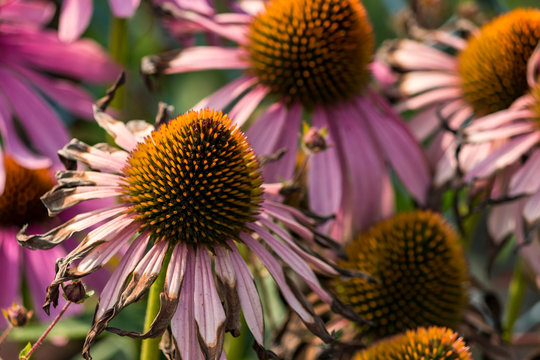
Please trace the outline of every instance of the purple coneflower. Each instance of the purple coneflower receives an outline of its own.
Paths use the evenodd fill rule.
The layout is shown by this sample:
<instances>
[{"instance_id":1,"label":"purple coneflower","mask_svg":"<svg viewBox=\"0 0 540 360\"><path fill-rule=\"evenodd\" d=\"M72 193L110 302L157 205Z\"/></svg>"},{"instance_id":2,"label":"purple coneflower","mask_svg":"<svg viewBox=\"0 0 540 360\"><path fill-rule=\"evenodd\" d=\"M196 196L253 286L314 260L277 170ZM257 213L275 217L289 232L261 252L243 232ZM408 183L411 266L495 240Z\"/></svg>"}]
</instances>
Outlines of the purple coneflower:
<instances>
[{"instance_id":1,"label":"purple coneflower","mask_svg":"<svg viewBox=\"0 0 540 360\"><path fill-rule=\"evenodd\" d=\"M288 150L283 158L264 168L265 181L291 180L295 168L302 112L310 116L312 126L317 129L328 128L327 149L311 155L308 173L308 197L311 210L326 216L337 213L338 223L353 224L360 230L393 212L393 192L387 164L391 166L405 186L419 203L424 202L429 181L427 166L420 148L402 121L393 111L385 100L369 87L370 63L374 47L372 28L363 5L357 0L275 0L267 2L265 9L256 15L236 14L236 23L232 26L216 22L211 24L205 19L207 29L238 44L239 47L196 46L158 56L143 58L142 69L145 74L185 72L212 69L243 69L244 74L197 104L194 108L214 107L223 108L235 103L230 112L238 126L242 126L262 101L270 95L274 103L265 109L248 131L249 140L258 154L271 154L283 148ZM178 12L179 21L186 17L193 19L195 15L185 12ZM341 238L340 233L334 233L336 238ZM239 25L241 15L243 24Z\"/></svg>"},{"instance_id":2,"label":"purple coneflower","mask_svg":"<svg viewBox=\"0 0 540 360\"><path fill-rule=\"evenodd\" d=\"M24 1L14 0L0 4L0 132L3 142L2 149L22 166L32 169L45 168L57 159L56 151L70 139L59 115L47 100L52 101L75 115L88 118L92 116L92 98L84 89L70 80L54 78L48 74L55 74L75 79L97 83L113 80L119 71L95 42L88 40L82 40L69 44L65 44L59 41L54 31L43 29L44 25L51 20L54 12L54 6L40 1ZM12 118L16 117L34 149L49 158L39 157L29 150L17 134L17 127ZM5 173L3 162L4 157L0 153L0 195L4 187Z\"/></svg>"},{"instance_id":3,"label":"purple coneflower","mask_svg":"<svg viewBox=\"0 0 540 360\"><path fill-rule=\"evenodd\" d=\"M540 274L538 235L536 231L528 232L536 228L540 219L540 130L539 126L540 112L540 85L538 78L540 51L538 47L531 57L528 64L527 79L530 87L527 94L519 98L508 108L477 119L463 130L463 142L465 147L471 144L490 144L493 150L481 161L473 167L465 174L464 181L471 182L491 178L495 178L493 188L490 195L492 201L505 200L491 208L488 220L488 230L491 237L498 244L510 235L516 234L518 243L523 244L530 235L530 246L522 247L522 253L536 269L537 273Z\"/></svg>"},{"instance_id":4,"label":"purple coneflower","mask_svg":"<svg viewBox=\"0 0 540 360\"><path fill-rule=\"evenodd\" d=\"M424 140L434 135L427 155L435 171L434 186L441 186L456 178L458 170L467 171L486 156L492 149L493 144L485 143L460 149L453 133L446 131L439 131L442 122L446 129L456 130L471 120L506 108L527 91L526 69L528 60L540 39L540 9L517 9L500 16L476 31L467 41L442 31L433 31L425 44L411 40L403 40L396 43L390 51L386 59L390 65L405 73L399 77L399 90L406 99L398 106L398 110L422 110L411 120L410 127L418 139ZM456 153L459 149L459 168Z\"/></svg>"},{"instance_id":5,"label":"purple coneflower","mask_svg":"<svg viewBox=\"0 0 540 360\"><path fill-rule=\"evenodd\" d=\"M93 0L64 0L62 6L59 21L59 36L62 41L69 42L73 41L80 37L88 26L93 12ZM187 9L197 11L208 15L213 13L214 11L208 0L152 0L157 4L170 3L178 6L183 9ZM134 14L140 3L140 0L109 0L109 5L114 16L120 18L129 18Z\"/></svg>"},{"instance_id":6,"label":"purple coneflower","mask_svg":"<svg viewBox=\"0 0 540 360\"><path fill-rule=\"evenodd\" d=\"M162 124L156 130L152 125L139 121L124 123L114 120L96 107L96 119L123 150L104 144L89 146L75 139L58 152L70 169L56 173L59 185L41 198L51 214L55 214L83 201L100 198L115 198L117 205L81 214L42 235L18 235L20 243L26 247L46 249L56 246L77 233L99 223L72 252L57 262L56 280L49 286L45 309L58 301L58 285L67 280L86 276L102 266L122 249L126 251L103 291L83 352L86 357L95 338L123 308L141 298L161 272L165 272L165 282L161 295L161 310L146 335L114 329L117 333L144 338L159 336L170 324L176 350L183 359L219 358L222 354L224 334L228 331L238 335L240 309L257 343L263 345L263 313L253 278L241 252L247 249L257 255L276 282L287 302L298 313L309 329L326 339L330 339L322 323L302 296L289 281L277 259L278 257L301 278L325 301L339 305L320 285L308 263L328 273L336 273L335 269L300 247L285 229L290 228L301 238L313 243L315 235L295 219L305 223L310 221L299 212L275 200L277 185L263 185L257 160L244 135L227 116L212 110L193 111ZM75 171L77 162L88 167L87 171ZM277 219L284 227L273 222Z\"/></svg>"}]
</instances>

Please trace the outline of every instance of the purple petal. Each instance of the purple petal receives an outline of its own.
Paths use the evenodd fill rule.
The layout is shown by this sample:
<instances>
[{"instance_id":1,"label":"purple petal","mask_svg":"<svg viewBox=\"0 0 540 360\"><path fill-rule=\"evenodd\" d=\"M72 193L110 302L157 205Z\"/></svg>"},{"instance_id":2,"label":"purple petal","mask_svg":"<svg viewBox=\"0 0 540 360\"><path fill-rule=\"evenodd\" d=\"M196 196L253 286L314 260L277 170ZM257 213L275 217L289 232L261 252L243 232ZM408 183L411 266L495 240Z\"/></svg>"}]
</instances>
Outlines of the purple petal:
<instances>
[{"instance_id":1,"label":"purple petal","mask_svg":"<svg viewBox=\"0 0 540 360\"><path fill-rule=\"evenodd\" d=\"M89 24L93 11L93 4L92 0L63 0L62 7L59 19L58 30L59 39L65 42L71 42L80 37Z\"/></svg>"},{"instance_id":2,"label":"purple petal","mask_svg":"<svg viewBox=\"0 0 540 360\"><path fill-rule=\"evenodd\" d=\"M185 274L187 261L188 249L185 244L178 244L174 249L168 266L167 271L164 288L167 294L174 295L179 295L181 285Z\"/></svg>"},{"instance_id":3,"label":"purple petal","mask_svg":"<svg viewBox=\"0 0 540 360\"><path fill-rule=\"evenodd\" d=\"M523 216L528 223L528 224L532 224L536 223L539 218L540 220L540 191L537 192L527 200L523 209Z\"/></svg>"},{"instance_id":4,"label":"purple petal","mask_svg":"<svg viewBox=\"0 0 540 360\"><path fill-rule=\"evenodd\" d=\"M231 110L230 112L230 116L233 120L234 124L240 127L242 126L257 107L269 91L268 87L264 85L259 85L243 96Z\"/></svg>"},{"instance_id":5,"label":"purple petal","mask_svg":"<svg viewBox=\"0 0 540 360\"><path fill-rule=\"evenodd\" d=\"M46 25L54 15L55 11L55 7L53 3L37 1L29 1L25 2L19 1L11 1L7 2L5 1L1 4L0 19L1 22L13 22L18 23L23 22L27 22L33 26L39 26Z\"/></svg>"},{"instance_id":6,"label":"purple petal","mask_svg":"<svg viewBox=\"0 0 540 360\"><path fill-rule=\"evenodd\" d=\"M18 245L16 239L16 228L2 227L0 230L0 272L2 275L0 282L0 288L2 289L0 297L0 309L8 308L15 301L21 301L17 297L19 289L21 275L20 263L21 265L21 250ZM43 291L46 289L46 285Z\"/></svg>"},{"instance_id":7,"label":"purple petal","mask_svg":"<svg viewBox=\"0 0 540 360\"><path fill-rule=\"evenodd\" d=\"M539 172L540 166L540 150L536 149L525 163L513 176L509 185L509 196L515 196L521 194L531 194L538 191L540 188L540 176Z\"/></svg>"},{"instance_id":8,"label":"purple petal","mask_svg":"<svg viewBox=\"0 0 540 360\"><path fill-rule=\"evenodd\" d=\"M252 86L258 81L255 77L246 76L242 76L223 87L209 96L205 98L193 107L194 110L210 108L217 109L223 109L227 107L231 102Z\"/></svg>"},{"instance_id":9,"label":"purple petal","mask_svg":"<svg viewBox=\"0 0 540 360\"><path fill-rule=\"evenodd\" d=\"M279 102L273 104L266 109L263 114L256 119L246 132L247 138L256 154L261 155L268 155L276 151L276 144L282 135L283 128L287 119L287 111L286 107L283 103Z\"/></svg>"},{"instance_id":10,"label":"purple petal","mask_svg":"<svg viewBox=\"0 0 540 360\"><path fill-rule=\"evenodd\" d=\"M116 17L125 18L131 17L139 6L140 0L109 0L110 5L113 13Z\"/></svg>"}]
</instances>

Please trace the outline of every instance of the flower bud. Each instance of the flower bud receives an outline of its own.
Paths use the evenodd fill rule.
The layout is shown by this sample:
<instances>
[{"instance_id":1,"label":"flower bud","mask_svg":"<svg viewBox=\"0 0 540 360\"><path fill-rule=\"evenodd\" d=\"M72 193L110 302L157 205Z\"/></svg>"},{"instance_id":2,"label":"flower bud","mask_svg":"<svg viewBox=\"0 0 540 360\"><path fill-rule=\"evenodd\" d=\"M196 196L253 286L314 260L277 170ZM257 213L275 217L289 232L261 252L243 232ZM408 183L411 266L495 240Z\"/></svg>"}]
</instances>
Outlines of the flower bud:
<instances>
[{"instance_id":1,"label":"flower bud","mask_svg":"<svg viewBox=\"0 0 540 360\"><path fill-rule=\"evenodd\" d=\"M32 311L27 311L24 307L19 305L14 302L10 308L6 309L2 309L2 312L11 325L15 327L20 327L24 326L31 317L33 313Z\"/></svg>"},{"instance_id":2,"label":"flower bud","mask_svg":"<svg viewBox=\"0 0 540 360\"><path fill-rule=\"evenodd\" d=\"M86 296L86 291L85 287L83 283L79 281L75 281L70 284L63 286L64 296L67 300L76 303L81 303L85 300Z\"/></svg>"}]
</instances>

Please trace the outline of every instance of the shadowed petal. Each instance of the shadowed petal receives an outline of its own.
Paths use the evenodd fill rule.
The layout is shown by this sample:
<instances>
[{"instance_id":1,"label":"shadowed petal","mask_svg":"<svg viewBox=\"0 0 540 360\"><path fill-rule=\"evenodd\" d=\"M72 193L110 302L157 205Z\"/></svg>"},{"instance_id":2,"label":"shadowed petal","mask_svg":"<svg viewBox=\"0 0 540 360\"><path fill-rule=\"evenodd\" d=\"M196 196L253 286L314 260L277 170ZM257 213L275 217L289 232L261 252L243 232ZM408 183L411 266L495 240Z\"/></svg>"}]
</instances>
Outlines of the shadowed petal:
<instances>
[{"instance_id":1,"label":"shadowed petal","mask_svg":"<svg viewBox=\"0 0 540 360\"><path fill-rule=\"evenodd\" d=\"M61 40L67 42L71 42L80 37L89 24L91 16L93 12L93 4L92 0L63 0L62 7L60 14L58 28L58 35Z\"/></svg>"}]
</instances>

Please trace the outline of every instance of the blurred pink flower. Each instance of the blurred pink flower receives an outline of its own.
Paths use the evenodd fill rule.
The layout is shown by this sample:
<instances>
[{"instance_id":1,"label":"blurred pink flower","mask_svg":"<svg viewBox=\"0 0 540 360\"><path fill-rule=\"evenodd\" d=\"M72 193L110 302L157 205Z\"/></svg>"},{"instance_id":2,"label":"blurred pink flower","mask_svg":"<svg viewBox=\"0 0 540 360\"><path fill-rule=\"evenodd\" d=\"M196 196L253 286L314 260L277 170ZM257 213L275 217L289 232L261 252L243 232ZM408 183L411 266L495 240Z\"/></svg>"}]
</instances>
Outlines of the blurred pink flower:
<instances>
[{"instance_id":1,"label":"blurred pink flower","mask_svg":"<svg viewBox=\"0 0 540 360\"><path fill-rule=\"evenodd\" d=\"M62 78L55 78L49 74L53 74L94 83L112 81L121 70L110 61L106 54L94 41L82 40L67 45L59 41L55 32L42 28L53 17L54 9L51 4L38 1L13 0L0 5L0 132L3 142L3 151L27 168L42 168L51 165L51 161L59 165L56 153L69 138L65 126L49 100L77 116L88 118L92 116L92 99L89 93L73 81ZM16 118L30 143L30 150L18 135L14 118ZM4 187L5 175L2 156L0 156L0 195ZM34 155L36 150L40 155Z\"/></svg>"},{"instance_id":2,"label":"blurred pink flower","mask_svg":"<svg viewBox=\"0 0 540 360\"><path fill-rule=\"evenodd\" d=\"M474 32L468 40L464 40L449 33L438 30L426 33L424 43L411 40L400 40L384 48L381 58L396 70L400 94L405 98L396 108L400 112L411 110L420 111L410 120L409 127L420 141L430 139L431 143L427 151L428 158L434 171L434 186L439 187L451 182L461 183L460 174L468 171L491 152L493 144L484 142L458 149L455 133L461 128L478 117L506 108L527 90L525 66L539 39L537 29L540 24L540 9L516 9L493 20Z\"/></svg>"},{"instance_id":3,"label":"blurred pink flower","mask_svg":"<svg viewBox=\"0 0 540 360\"><path fill-rule=\"evenodd\" d=\"M164 73L168 74L213 69L242 69L244 74L194 106L195 110L206 107L223 108L233 104L230 114L239 126L243 126L264 99L271 98L273 103L261 113L246 134L258 155L269 155L284 147L288 151L280 160L266 165L263 172L266 182L291 180L296 165L300 124L303 113L311 117L311 125L316 129L328 128L327 149L310 155L308 175L308 195L310 208L317 213L326 216L338 213L333 234L336 238L349 237L352 227L362 229L391 214L394 208L392 184L387 167L389 165L417 201L424 204L430 177L422 150L400 118L396 115L387 102L369 86L369 63L372 57L374 42L370 24L362 4L356 0L339 1L319 0L313 2L276 0L268 2L264 10L255 15L245 13L223 14L218 16L234 18L233 24L208 18L192 12L176 12L177 21L191 20L213 33L236 43L239 47L221 46L193 46L184 50L143 58L142 71L146 74Z\"/></svg>"}]
</instances>

